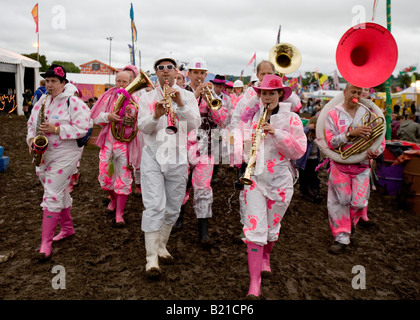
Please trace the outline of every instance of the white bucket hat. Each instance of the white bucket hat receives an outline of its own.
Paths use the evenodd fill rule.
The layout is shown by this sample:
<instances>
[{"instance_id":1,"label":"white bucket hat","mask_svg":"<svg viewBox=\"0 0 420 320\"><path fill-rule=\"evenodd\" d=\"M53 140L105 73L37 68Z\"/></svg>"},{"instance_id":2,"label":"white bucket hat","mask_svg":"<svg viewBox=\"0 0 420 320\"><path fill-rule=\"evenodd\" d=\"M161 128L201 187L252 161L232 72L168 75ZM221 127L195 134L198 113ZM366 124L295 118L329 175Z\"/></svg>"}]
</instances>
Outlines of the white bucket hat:
<instances>
[{"instance_id":1,"label":"white bucket hat","mask_svg":"<svg viewBox=\"0 0 420 320\"><path fill-rule=\"evenodd\" d=\"M208 69L206 61L203 59L198 57L193 59L192 59L187 66L187 70L195 69L199 70L203 70L208 71Z\"/></svg>"}]
</instances>

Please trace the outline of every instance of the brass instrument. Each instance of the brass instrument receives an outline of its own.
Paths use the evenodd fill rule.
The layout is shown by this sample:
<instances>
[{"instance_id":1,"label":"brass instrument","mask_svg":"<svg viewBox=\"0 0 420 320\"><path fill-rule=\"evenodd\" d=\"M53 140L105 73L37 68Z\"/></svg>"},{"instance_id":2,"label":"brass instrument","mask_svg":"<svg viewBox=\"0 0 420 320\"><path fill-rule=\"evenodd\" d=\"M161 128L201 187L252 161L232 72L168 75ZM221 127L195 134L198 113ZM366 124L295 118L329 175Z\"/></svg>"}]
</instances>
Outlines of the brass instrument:
<instances>
[{"instance_id":1,"label":"brass instrument","mask_svg":"<svg viewBox=\"0 0 420 320\"><path fill-rule=\"evenodd\" d=\"M207 86L205 86L205 91L203 95L204 98L207 104L211 110L216 111L220 109L222 105L222 101L219 99L214 97L209 87ZM199 80L199 81L201 85L201 80Z\"/></svg>"},{"instance_id":2,"label":"brass instrument","mask_svg":"<svg viewBox=\"0 0 420 320\"><path fill-rule=\"evenodd\" d=\"M252 146L250 152L250 157L245 171L243 175L239 180L242 184L248 185L252 184L251 176L254 174L256 163L257 152L260 146L261 142L265 138L265 134L261 128L262 124L267 121L266 120L269 104L267 104L262 115L259 120L255 131L252 137Z\"/></svg>"},{"instance_id":3,"label":"brass instrument","mask_svg":"<svg viewBox=\"0 0 420 320\"><path fill-rule=\"evenodd\" d=\"M301 65L302 57L300 51L294 46L288 43L280 43L271 48L269 55L269 61L273 63L275 67L276 71L282 75L292 73L298 69Z\"/></svg>"},{"instance_id":4,"label":"brass instrument","mask_svg":"<svg viewBox=\"0 0 420 320\"><path fill-rule=\"evenodd\" d=\"M170 94L166 92L169 87L169 82L167 78L165 78L165 82L163 90L164 90L164 98L168 100L168 104L166 108L167 121L168 125L164 131L168 134L176 134L178 130L176 126L176 116L173 110L172 97L174 97L174 94Z\"/></svg>"},{"instance_id":5,"label":"brass instrument","mask_svg":"<svg viewBox=\"0 0 420 320\"><path fill-rule=\"evenodd\" d=\"M121 142L130 142L134 139L138 132L137 121L135 117L135 113L133 114L131 108L125 108L124 112L123 119L120 123L111 122L111 131L115 139ZM133 92L144 88L148 86L153 86L153 84L146 74L141 70L138 75L125 89L129 94L133 93ZM118 97L114 107L113 112L118 115L124 103L127 98L122 94ZM132 132L128 138L124 138L124 134L127 127L133 128ZM138 105L135 101L131 99L129 104L134 105L138 110Z\"/></svg>"},{"instance_id":6,"label":"brass instrument","mask_svg":"<svg viewBox=\"0 0 420 320\"><path fill-rule=\"evenodd\" d=\"M375 140L382 134L385 129L385 121L384 117L378 116L371 112L370 109L363 104L358 102L359 105L365 108L368 112L363 117L363 126L371 126L372 132L367 140L362 137L358 137L353 139L353 144L347 148L343 149L346 145L341 146L337 149L333 150L340 154L341 159L345 160L351 156L357 154L364 152L369 149Z\"/></svg>"},{"instance_id":7,"label":"brass instrument","mask_svg":"<svg viewBox=\"0 0 420 320\"><path fill-rule=\"evenodd\" d=\"M48 97L48 94L43 101L39 112L37 120L36 135L33 141L32 150L32 163L36 163L35 164L38 168L42 162L43 158L43 156L48 146L48 140L44 133L39 131L39 127L45 120L45 103Z\"/></svg>"},{"instance_id":8,"label":"brass instrument","mask_svg":"<svg viewBox=\"0 0 420 320\"><path fill-rule=\"evenodd\" d=\"M341 74L349 84L362 88L374 87L386 81L392 73L397 62L398 54L398 49L395 40L390 32L386 28L374 23L362 23L351 28L342 36L337 46L336 53L336 60L337 66ZM366 140L360 137L355 140L352 146L346 149L342 147L337 150L330 149L326 141L325 132L325 122L328 114L335 106L344 103L344 95L340 93L324 106L318 117L316 132L317 136L316 141L317 145L326 156L337 163L350 164L360 163L366 159L366 152L368 149L377 150L382 143L385 137L385 118L382 110L374 103L370 100L366 99L360 99L360 105L368 109L369 112L363 117L363 125L372 126L372 132L370 138Z\"/></svg>"}]
</instances>

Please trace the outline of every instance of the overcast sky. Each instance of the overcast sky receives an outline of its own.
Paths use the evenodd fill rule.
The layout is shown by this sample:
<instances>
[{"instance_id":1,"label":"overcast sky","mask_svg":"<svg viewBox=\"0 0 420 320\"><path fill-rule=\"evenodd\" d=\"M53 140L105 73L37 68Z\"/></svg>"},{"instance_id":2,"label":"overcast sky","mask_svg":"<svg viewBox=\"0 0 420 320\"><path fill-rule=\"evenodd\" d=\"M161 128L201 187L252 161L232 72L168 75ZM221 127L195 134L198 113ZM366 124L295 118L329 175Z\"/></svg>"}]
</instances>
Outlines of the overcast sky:
<instances>
[{"instance_id":1,"label":"overcast sky","mask_svg":"<svg viewBox=\"0 0 420 320\"><path fill-rule=\"evenodd\" d=\"M332 76L336 68L335 53L338 42L345 31L357 23L372 22L374 0L237 0L233 1L219 0L202 1L194 0L146 0L58 1L0 0L0 47L19 53L37 52L33 45L37 39L31 11L35 4L39 3L39 20L40 54L46 55L48 63L57 60L71 61L78 65L95 59L109 64L110 41L106 37L112 37L111 66L121 68L130 63L128 45L131 41L130 3L134 8L134 19L138 34L136 46L142 53L141 68L150 71L155 57L162 51L171 51L178 60L187 62L197 56L206 59L211 73L240 75L242 69L245 76L253 73L253 64L245 68L255 52L257 62L268 58L269 51L276 43L279 24L281 28L280 41L291 43L299 49L302 55L301 73L317 70ZM398 45L399 57L394 75L404 68L418 64L420 59L420 0L394 0L391 7L392 33ZM378 0L374 22L386 27L386 0ZM135 64L139 67L138 52Z\"/></svg>"}]
</instances>

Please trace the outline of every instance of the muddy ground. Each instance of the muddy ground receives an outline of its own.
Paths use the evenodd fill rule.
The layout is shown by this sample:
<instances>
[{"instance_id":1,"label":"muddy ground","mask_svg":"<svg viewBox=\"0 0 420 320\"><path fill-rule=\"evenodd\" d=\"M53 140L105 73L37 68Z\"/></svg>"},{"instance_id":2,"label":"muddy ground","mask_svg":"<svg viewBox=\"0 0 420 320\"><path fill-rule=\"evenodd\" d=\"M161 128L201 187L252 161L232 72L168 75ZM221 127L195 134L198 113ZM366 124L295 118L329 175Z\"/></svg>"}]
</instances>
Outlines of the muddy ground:
<instances>
[{"instance_id":1,"label":"muddy ground","mask_svg":"<svg viewBox=\"0 0 420 320\"><path fill-rule=\"evenodd\" d=\"M97 182L99 148L85 147L80 168L82 174L79 186L72 191L73 203L72 213L77 237L53 245L53 258L45 263L38 263L33 257L40 247L42 213L39 205L43 191L25 144L26 122L23 116L2 116L0 118L0 145L4 147L4 155L10 157L10 169L0 175L0 254L11 254L8 260L0 264L0 300L115 300L239 300L245 298L249 283L246 246L238 240L240 232L238 192L232 187L237 173L221 165L219 172L219 183L214 188L213 218L210 223L210 233L215 245L208 250L202 248L198 242L197 221L193 213L191 199L188 203L183 229L171 235L167 248L177 260L173 265L162 266L163 276L160 281L148 281L145 276L145 255L144 236L141 230L142 198L131 194L128 199L125 212L126 229L112 228L113 215L107 212L104 202L106 196ZM300 196L297 184L291 204L282 222L281 235L272 252L272 277L262 281L262 293L266 300L418 300L420 295L419 251L420 237L420 215L407 211L397 198L381 194L381 190L372 191L368 213L374 226L369 229L358 227L346 254L335 256L326 251L333 242L327 218L326 201L326 174L324 169L320 172L322 203L315 204ZM57 273L52 272L55 266L65 267L65 289L54 289L52 284ZM352 278L360 275L361 266L365 271L365 289L354 289L351 283L362 284Z\"/></svg>"}]
</instances>

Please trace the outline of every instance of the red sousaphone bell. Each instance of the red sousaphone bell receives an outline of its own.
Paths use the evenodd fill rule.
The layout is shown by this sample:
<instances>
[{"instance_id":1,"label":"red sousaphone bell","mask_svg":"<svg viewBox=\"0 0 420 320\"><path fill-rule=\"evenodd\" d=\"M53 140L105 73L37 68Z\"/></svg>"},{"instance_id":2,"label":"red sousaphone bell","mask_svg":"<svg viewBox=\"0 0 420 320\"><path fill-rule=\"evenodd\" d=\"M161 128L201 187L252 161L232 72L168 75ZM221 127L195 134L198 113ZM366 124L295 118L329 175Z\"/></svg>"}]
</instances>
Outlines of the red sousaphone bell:
<instances>
[{"instance_id":1,"label":"red sousaphone bell","mask_svg":"<svg viewBox=\"0 0 420 320\"><path fill-rule=\"evenodd\" d=\"M387 80L394 70L398 59L398 50L396 42L391 33L386 29L380 25L373 23L362 23L351 28L344 34L340 40L336 50L336 61L338 69L344 79L353 85L358 87L365 88L378 86Z\"/></svg>"}]
</instances>

